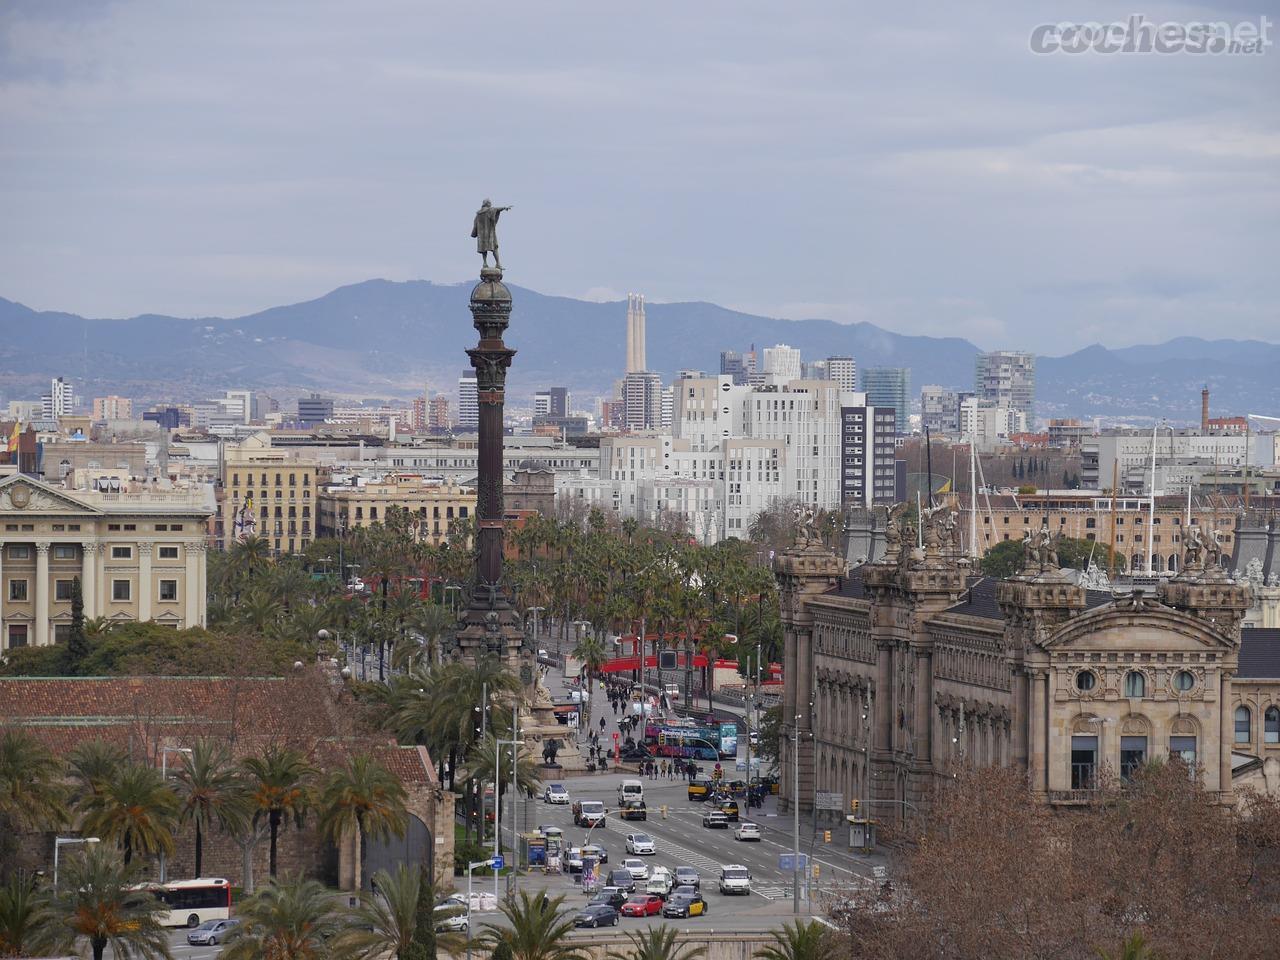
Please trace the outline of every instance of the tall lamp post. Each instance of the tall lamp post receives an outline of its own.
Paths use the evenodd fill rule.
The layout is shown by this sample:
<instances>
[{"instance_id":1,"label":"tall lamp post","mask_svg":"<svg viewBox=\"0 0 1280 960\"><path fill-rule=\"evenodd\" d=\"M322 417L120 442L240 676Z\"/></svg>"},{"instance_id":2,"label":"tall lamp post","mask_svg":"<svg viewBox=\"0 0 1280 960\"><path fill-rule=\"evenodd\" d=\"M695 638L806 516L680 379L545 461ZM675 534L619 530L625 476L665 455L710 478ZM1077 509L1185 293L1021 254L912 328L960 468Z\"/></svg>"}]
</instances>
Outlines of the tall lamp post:
<instances>
[{"instance_id":1,"label":"tall lamp post","mask_svg":"<svg viewBox=\"0 0 1280 960\"><path fill-rule=\"evenodd\" d=\"M183 747L161 747L162 771L162 780L167 782L167 756L171 753L184 754L188 756L192 754L192 749ZM162 884L166 881L166 859L164 851L161 849L159 863L159 879Z\"/></svg>"},{"instance_id":2,"label":"tall lamp post","mask_svg":"<svg viewBox=\"0 0 1280 960\"><path fill-rule=\"evenodd\" d=\"M513 739L495 738L495 819L494 858L501 856L501 821L499 815L499 802L501 786L500 766L503 746L513 746L512 795L510 799L513 813L512 820L512 846L514 851L516 845L514 807L516 800L516 792L518 765L517 760L519 746L524 745L518 734L518 711L514 721L515 729ZM495 899L499 894L499 871L494 871L494 889Z\"/></svg>"},{"instance_id":3,"label":"tall lamp post","mask_svg":"<svg viewBox=\"0 0 1280 960\"><path fill-rule=\"evenodd\" d=\"M55 847L53 869L53 889L56 894L58 887L59 853L62 846L68 845L87 844L96 844L100 842L99 837L83 837L79 838L63 837L57 837L55 840Z\"/></svg>"},{"instance_id":4,"label":"tall lamp post","mask_svg":"<svg viewBox=\"0 0 1280 960\"><path fill-rule=\"evenodd\" d=\"M799 738L800 734L799 721L802 715L796 714L793 723L792 749L793 753L793 788L791 800L793 812L793 913L799 915L800 909L801 870L799 833L800 829L799 810L800 806L799 773Z\"/></svg>"}]
</instances>

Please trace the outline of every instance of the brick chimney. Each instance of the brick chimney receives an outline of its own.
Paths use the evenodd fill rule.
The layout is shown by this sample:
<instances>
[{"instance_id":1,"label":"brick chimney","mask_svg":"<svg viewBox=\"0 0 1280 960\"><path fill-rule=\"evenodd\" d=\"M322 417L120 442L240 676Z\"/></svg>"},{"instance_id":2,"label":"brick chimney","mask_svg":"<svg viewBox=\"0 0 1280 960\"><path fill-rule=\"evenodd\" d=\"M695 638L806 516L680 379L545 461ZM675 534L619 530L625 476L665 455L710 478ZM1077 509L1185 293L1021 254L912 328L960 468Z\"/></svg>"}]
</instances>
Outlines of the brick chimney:
<instances>
[{"instance_id":1,"label":"brick chimney","mask_svg":"<svg viewBox=\"0 0 1280 960\"><path fill-rule=\"evenodd\" d=\"M1207 435L1209 431L1209 390L1206 384L1202 389L1201 398L1201 433Z\"/></svg>"}]
</instances>

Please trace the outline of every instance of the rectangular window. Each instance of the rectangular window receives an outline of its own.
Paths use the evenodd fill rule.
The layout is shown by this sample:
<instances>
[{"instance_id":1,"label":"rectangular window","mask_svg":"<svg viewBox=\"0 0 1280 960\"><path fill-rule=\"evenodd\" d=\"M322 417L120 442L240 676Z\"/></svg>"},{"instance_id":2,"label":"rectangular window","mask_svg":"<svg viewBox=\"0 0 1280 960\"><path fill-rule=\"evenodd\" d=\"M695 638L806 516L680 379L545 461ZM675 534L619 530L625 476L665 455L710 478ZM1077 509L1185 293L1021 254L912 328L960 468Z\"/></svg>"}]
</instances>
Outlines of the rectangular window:
<instances>
[{"instance_id":1,"label":"rectangular window","mask_svg":"<svg viewBox=\"0 0 1280 960\"><path fill-rule=\"evenodd\" d=\"M1128 781L1146 761L1147 753L1147 738L1143 736L1121 736L1121 746L1120 763L1122 780Z\"/></svg>"},{"instance_id":2,"label":"rectangular window","mask_svg":"<svg viewBox=\"0 0 1280 960\"><path fill-rule=\"evenodd\" d=\"M127 523L123 525L123 531L136 531L136 524L131 524Z\"/></svg>"},{"instance_id":3,"label":"rectangular window","mask_svg":"<svg viewBox=\"0 0 1280 960\"><path fill-rule=\"evenodd\" d=\"M131 598L131 581L118 579L112 581L112 597L114 602L128 602Z\"/></svg>"},{"instance_id":4,"label":"rectangular window","mask_svg":"<svg viewBox=\"0 0 1280 960\"><path fill-rule=\"evenodd\" d=\"M8 598L10 602L26 602L28 598L28 581L24 579L10 579L9 586Z\"/></svg>"},{"instance_id":5,"label":"rectangular window","mask_svg":"<svg viewBox=\"0 0 1280 960\"><path fill-rule=\"evenodd\" d=\"M75 546L70 544L55 544L53 547L53 556L55 560L72 560L76 559L77 554Z\"/></svg>"},{"instance_id":6,"label":"rectangular window","mask_svg":"<svg viewBox=\"0 0 1280 960\"><path fill-rule=\"evenodd\" d=\"M179 548L176 546L165 546L163 545L159 547L159 558L166 560L176 560L179 556Z\"/></svg>"},{"instance_id":7,"label":"rectangular window","mask_svg":"<svg viewBox=\"0 0 1280 960\"><path fill-rule=\"evenodd\" d=\"M1190 767L1194 767L1196 762L1196 738L1192 736L1170 736L1170 755L1179 757Z\"/></svg>"},{"instance_id":8,"label":"rectangular window","mask_svg":"<svg viewBox=\"0 0 1280 960\"><path fill-rule=\"evenodd\" d=\"M28 640L28 626L25 624L11 624L8 628L8 647L11 649L27 646Z\"/></svg>"},{"instance_id":9,"label":"rectangular window","mask_svg":"<svg viewBox=\"0 0 1280 960\"><path fill-rule=\"evenodd\" d=\"M111 555L112 559L130 559L132 556L132 548L128 546L112 546L111 551Z\"/></svg>"},{"instance_id":10,"label":"rectangular window","mask_svg":"<svg viewBox=\"0 0 1280 960\"><path fill-rule=\"evenodd\" d=\"M71 632L71 625L67 624L55 624L53 627L53 639L55 643L65 643L69 641Z\"/></svg>"},{"instance_id":11,"label":"rectangular window","mask_svg":"<svg viewBox=\"0 0 1280 960\"><path fill-rule=\"evenodd\" d=\"M31 555L30 550L30 546L25 544L17 544L8 546L8 558L11 560L22 560L29 559Z\"/></svg>"},{"instance_id":12,"label":"rectangular window","mask_svg":"<svg viewBox=\"0 0 1280 960\"><path fill-rule=\"evenodd\" d=\"M178 600L177 580L172 579L161 579L159 582L159 600L163 602L173 602Z\"/></svg>"},{"instance_id":13,"label":"rectangular window","mask_svg":"<svg viewBox=\"0 0 1280 960\"><path fill-rule=\"evenodd\" d=\"M174 524L170 524L169 528L171 532L174 531L183 531L183 524L176 523Z\"/></svg>"},{"instance_id":14,"label":"rectangular window","mask_svg":"<svg viewBox=\"0 0 1280 960\"><path fill-rule=\"evenodd\" d=\"M1097 736L1077 735L1072 737L1071 772L1071 781L1072 789L1092 789L1096 787L1096 773L1098 740Z\"/></svg>"},{"instance_id":15,"label":"rectangular window","mask_svg":"<svg viewBox=\"0 0 1280 960\"><path fill-rule=\"evenodd\" d=\"M70 602L72 599L73 581L66 579L60 579L55 581L55 600L61 602Z\"/></svg>"}]
</instances>

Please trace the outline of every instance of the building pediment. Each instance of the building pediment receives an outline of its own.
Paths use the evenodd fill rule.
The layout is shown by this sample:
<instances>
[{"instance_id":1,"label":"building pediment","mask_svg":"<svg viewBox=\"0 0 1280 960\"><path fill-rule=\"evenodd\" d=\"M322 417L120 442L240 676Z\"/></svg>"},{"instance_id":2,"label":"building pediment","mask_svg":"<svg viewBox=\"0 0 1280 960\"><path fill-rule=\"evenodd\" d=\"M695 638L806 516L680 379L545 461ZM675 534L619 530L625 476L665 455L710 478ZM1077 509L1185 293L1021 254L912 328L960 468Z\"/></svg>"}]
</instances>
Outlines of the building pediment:
<instances>
[{"instance_id":1,"label":"building pediment","mask_svg":"<svg viewBox=\"0 0 1280 960\"><path fill-rule=\"evenodd\" d=\"M51 486L44 482L23 474L14 474L0 479L0 514L6 517L21 516L54 516L77 515L89 517L103 516L101 510L76 498L65 491Z\"/></svg>"},{"instance_id":2,"label":"building pediment","mask_svg":"<svg viewBox=\"0 0 1280 960\"><path fill-rule=\"evenodd\" d=\"M1211 622L1191 614L1168 607L1151 600L1136 603L1113 602L1069 619L1044 637L1039 645L1048 650L1156 651L1220 649L1226 651L1235 650L1235 639Z\"/></svg>"}]
</instances>

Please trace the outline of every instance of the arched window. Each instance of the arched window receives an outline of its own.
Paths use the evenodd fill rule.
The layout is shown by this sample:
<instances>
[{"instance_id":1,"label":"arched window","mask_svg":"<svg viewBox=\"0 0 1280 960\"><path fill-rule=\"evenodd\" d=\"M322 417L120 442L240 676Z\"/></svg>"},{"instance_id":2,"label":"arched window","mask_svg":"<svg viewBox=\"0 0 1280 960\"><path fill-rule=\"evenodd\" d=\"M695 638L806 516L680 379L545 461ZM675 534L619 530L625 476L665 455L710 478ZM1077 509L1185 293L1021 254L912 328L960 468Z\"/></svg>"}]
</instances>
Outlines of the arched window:
<instances>
[{"instance_id":1,"label":"arched window","mask_svg":"<svg viewBox=\"0 0 1280 960\"><path fill-rule=\"evenodd\" d=\"M1272 706L1267 708L1264 715L1264 741L1267 743L1280 743L1280 707Z\"/></svg>"},{"instance_id":2,"label":"arched window","mask_svg":"<svg viewBox=\"0 0 1280 960\"><path fill-rule=\"evenodd\" d=\"M1248 707L1241 705L1236 708L1234 716L1235 740L1236 744L1246 744L1251 742L1251 714Z\"/></svg>"},{"instance_id":3,"label":"arched window","mask_svg":"<svg viewBox=\"0 0 1280 960\"><path fill-rule=\"evenodd\" d=\"M1126 674L1124 681L1124 695L1129 698L1140 698L1145 696L1145 676L1141 673L1137 671L1131 671Z\"/></svg>"}]
</instances>

